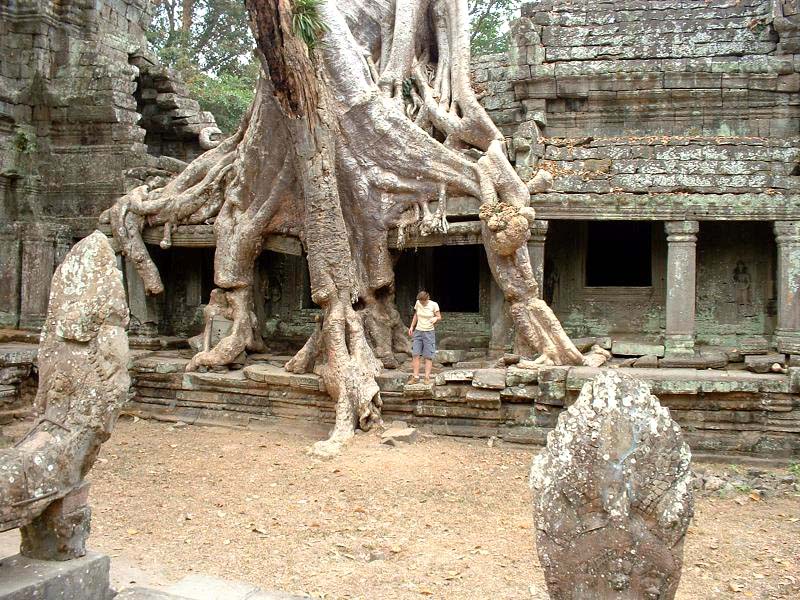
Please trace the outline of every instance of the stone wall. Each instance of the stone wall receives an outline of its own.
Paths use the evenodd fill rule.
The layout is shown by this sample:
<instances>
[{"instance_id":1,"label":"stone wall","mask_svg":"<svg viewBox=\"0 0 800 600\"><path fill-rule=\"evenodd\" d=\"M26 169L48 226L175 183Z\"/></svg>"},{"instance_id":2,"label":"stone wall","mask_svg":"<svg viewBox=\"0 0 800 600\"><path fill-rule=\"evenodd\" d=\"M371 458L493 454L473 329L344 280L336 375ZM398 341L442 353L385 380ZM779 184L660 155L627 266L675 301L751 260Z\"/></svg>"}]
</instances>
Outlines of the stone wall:
<instances>
[{"instance_id":1,"label":"stone wall","mask_svg":"<svg viewBox=\"0 0 800 600\"><path fill-rule=\"evenodd\" d=\"M533 175L533 168L542 167L556 175L554 190L538 199L544 217L578 218L569 211L595 202L595 215L610 218L665 216L664 194L691 196L671 201L707 212L709 218L743 218L749 213L766 215L769 211L736 204L760 204L767 193L796 215L797 204L800 121L800 58L794 47L780 42L790 34L775 25L776 4L768 0L714 1L682 0L635 0L595 4L558 0L543 0L524 4L521 18L514 23L511 53L484 57L475 62L474 79L485 94L482 102L511 142L511 152L523 177ZM591 198L599 193L619 202L627 195L647 194L651 197L612 216L610 199Z\"/></svg>"},{"instance_id":2,"label":"stone wall","mask_svg":"<svg viewBox=\"0 0 800 600\"><path fill-rule=\"evenodd\" d=\"M781 323L778 288L781 281L792 291L799 285L789 269L780 270L771 222L796 222L800 217L800 46L797 39L800 14L795 0L630 0L589 4L575 0L537 0L526 3L513 27L510 53L477 58L473 78L483 94L482 102L508 139L509 151L523 180L542 168L554 175L553 189L531 196L539 218L550 221L545 262L545 281L556 282L555 310L573 336L638 333L651 338L667 337L669 237L679 246L684 240L677 224L684 223L698 260L688 270L695 283L672 297L696 296L695 330L698 342L728 346L749 335L767 336L787 328ZM652 287L643 288L590 289L586 282L585 222L601 220L653 220ZM624 253L619 256L617 269L629 269Z\"/></svg>"},{"instance_id":3,"label":"stone wall","mask_svg":"<svg viewBox=\"0 0 800 600\"><path fill-rule=\"evenodd\" d=\"M0 251L0 325L38 329L45 312L50 279L56 265L74 242L97 227L97 217L119 196L151 175L175 173L182 165L168 157L189 160L203 151L200 134L204 130L218 133L212 115L201 111L174 75L147 53L145 32L151 17L152 4L147 0L104 0L100 2L36 0L17 2L0 0Z\"/></svg>"}]
</instances>

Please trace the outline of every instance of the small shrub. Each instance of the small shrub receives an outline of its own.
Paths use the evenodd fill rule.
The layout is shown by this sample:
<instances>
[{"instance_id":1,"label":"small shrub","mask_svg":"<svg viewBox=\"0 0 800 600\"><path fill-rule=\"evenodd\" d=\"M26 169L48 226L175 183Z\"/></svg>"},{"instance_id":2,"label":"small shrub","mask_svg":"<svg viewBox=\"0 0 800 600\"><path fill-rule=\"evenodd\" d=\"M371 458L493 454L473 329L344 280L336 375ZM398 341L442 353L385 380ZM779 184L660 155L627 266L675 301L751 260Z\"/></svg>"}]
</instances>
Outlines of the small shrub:
<instances>
[{"instance_id":1,"label":"small shrub","mask_svg":"<svg viewBox=\"0 0 800 600\"><path fill-rule=\"evenodd\" d=\"M321 0L293 0L293 6L292 27L295 35L304 41L310 50L313 50L317 44L321 35L328 29L323 21L320 12Z\"/></svg>"}]
</instances>

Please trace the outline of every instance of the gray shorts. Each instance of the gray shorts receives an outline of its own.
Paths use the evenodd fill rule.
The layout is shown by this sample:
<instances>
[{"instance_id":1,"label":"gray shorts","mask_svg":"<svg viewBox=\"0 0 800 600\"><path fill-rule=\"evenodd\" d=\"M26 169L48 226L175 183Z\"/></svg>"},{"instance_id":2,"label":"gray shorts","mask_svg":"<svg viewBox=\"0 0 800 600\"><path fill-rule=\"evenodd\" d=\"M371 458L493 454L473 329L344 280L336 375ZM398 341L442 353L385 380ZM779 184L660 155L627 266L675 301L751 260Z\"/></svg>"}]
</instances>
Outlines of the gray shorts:
<instances>
[{"instance_id":1,"label":"gray shorts","mask_svg":"<svg viewBox=\"0 0 800 600\"><path fill-rule=\"evenodd\" d=\"M436 352L436 344L435 331L424 331L414 330L412 338L412 356L422 356L427 359L433 359Z\"/></svg>"}]
</instances>

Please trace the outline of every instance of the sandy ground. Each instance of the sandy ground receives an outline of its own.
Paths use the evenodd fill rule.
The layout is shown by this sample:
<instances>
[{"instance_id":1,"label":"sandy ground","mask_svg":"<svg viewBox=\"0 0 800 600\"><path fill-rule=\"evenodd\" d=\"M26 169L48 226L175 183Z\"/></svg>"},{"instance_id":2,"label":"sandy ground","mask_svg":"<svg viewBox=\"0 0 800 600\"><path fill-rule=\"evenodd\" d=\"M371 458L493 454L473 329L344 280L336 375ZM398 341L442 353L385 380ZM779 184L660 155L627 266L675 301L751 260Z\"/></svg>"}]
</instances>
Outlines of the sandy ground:
<instances>
[{"instance_id":1,"label":"sandy ground","mask_svg":"<svg viewBox=\"0 0 800 600\"><path fill-rule=\"evenodd\" d=\"M173 427L168 424L122 419L91 474L94 517L91 547L112 555L116 582L165 585L193 572L250 582L265 588L308 594L318 598L362 598L545 599L543 575L535 554L527 474L535 449L464 441L438 437L422 437L416 444L393 448L380 445L375 435L360 434L338 459L324 461L305 455L321 432L282 429L250 431L203 427ZM796 495L757 500L744 493L729 498L701 497L696 501L696 516L686 539L685 566L678 598L684 600L731 598L800 598L800 498Z\"/></svg>"}]
</instances>

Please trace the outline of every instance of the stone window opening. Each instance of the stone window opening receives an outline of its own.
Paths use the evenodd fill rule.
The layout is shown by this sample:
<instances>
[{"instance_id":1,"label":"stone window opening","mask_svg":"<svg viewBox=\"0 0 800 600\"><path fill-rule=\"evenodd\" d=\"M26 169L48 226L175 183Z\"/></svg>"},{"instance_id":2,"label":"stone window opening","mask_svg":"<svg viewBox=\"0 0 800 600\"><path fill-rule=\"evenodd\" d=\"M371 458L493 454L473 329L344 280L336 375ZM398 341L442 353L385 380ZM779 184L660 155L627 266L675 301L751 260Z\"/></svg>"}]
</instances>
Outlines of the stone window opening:
<instances>
[{"instance_id":1,"label":"stone window opening","mask_svg":"<svg viewBox=\"0 0 800 600\"><path fill-rule=\"evenodd\" d=\"M585 273L585 286L590 288L607 287L649 288L653 286L652 263L652 224L647 221L592 221L587 223Z\"/></svg>"}]
</instances>

